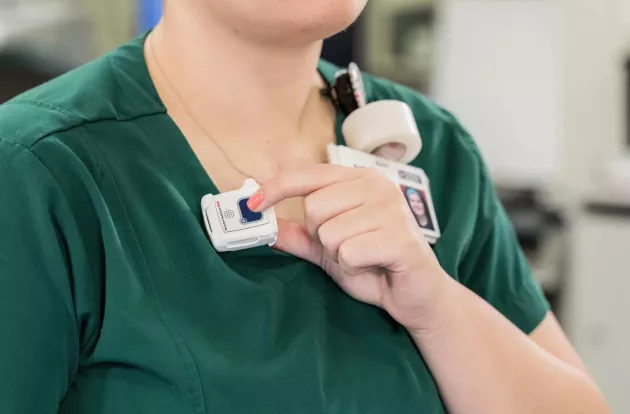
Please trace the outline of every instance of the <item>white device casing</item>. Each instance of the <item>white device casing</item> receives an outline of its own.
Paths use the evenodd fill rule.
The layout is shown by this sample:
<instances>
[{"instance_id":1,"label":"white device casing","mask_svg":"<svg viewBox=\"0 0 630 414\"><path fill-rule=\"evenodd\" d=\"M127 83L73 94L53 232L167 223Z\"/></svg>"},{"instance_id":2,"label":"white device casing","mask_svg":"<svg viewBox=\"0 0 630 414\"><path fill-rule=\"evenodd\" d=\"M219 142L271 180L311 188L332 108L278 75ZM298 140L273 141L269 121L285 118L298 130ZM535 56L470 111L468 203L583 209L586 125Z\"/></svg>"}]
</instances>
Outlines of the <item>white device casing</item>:
<instances>
[{"instance_id":1,"label":"white device casing","mask_svg":"<svg viewBox=\"0 0 630 414\"><path fill-rule=\"evenodd\" d=\"M201 205L207 233L215 249L220 252L241 250L266 245L272 246L277 240L278 228L274 209L270 208L261 213L262 218L248 223L243 213L243 207L239 204L244 204L259 188L258 184L252 179L248 179L240 189L215 195L209 194L202 198Z\"/></svg>"},{"instance_id":2,"label":"white device casing","mask_svg":"<svg viewBox=\"0 0 630 414\"><path fill-rule=\"evenodd\" d=\"M422 142L412 110L405 102L394 100L382 100L369 103L352 112L343 123L342 128L343 135L347 145L352 148L368 153L372 153L380 147L390 144L399 144L405 148L404 154L400 160L392 160L407 164L418 156L422 148Z\"/></svg>"}]
</instances>

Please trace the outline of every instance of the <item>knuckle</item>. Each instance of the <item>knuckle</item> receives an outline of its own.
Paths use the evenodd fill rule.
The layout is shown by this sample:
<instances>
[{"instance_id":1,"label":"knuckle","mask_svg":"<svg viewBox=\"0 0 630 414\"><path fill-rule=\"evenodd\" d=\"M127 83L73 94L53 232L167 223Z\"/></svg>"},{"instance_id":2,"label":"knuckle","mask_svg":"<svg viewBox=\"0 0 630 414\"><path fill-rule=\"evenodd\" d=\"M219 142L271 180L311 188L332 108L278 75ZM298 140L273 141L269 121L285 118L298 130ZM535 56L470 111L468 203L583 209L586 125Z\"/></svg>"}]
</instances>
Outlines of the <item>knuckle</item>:
<instances>
[{"instance_id":1,"label":"knuckle","mask_svg":"<svg viewBox=\"0 0 630 414\"><path fill-rule=\"evenodd\" d=\"M318 237L321 243L327 250L332 251L338 250L337 244L335 236L333 230L325 224L321 226L317 231Z\"/></svg>"},{"instance_id":2,"label":"knuckle","mask_svg":"<svg viewBox=\"0 0 630 414\"><path fill-rule=\"evenodd\" d=\"M318 228L316 223L307 216L305 216L304 223L304 225L308 234L312 237L318 237Z\"/></svg>"},{"instance_id":3,"label":"knuckle","mask_svg":"<svg viewBox=\"0 0 630 414\"><path fill-rule=\"evenodd\" d=\"M304 208L304 214L308 222L317 227L319 223L320 209L320 203L318 199L315 195L310 195L305 197L303 202Z\"/></svg>"},{"instance_id":4,"label":"knuckle","mask_svg":"<svg viewBox=\"0 0 630 414\"><path fill-rule=\"evenodd\" d=\"M337 250L337 255L340 263L344 263L346 266L353 267L357 267L360 263L360 254L358 254L354 246L356 244L351 241L347 241L340 244Z\"/></svg>"},{"instance_id":5,"label":"knuckle","mask_svg":"<svg viewBox=\"0 0 630 414\"><path fill-rule=\"evenodd\" d=\"M315 201L313 196L312 195L304 198L303 204L304 208L304 212L305 216L309 217L313 216L315 209Z\"/></svg>"},{"instance_id":6,"label":"knuckle","mask_svg":"<svg viewBox=\"0 0 630 414\"><path fill-rule=\"evenodd\" d=\"M338 250L338 259L340 263L345 263L343 264L350 265L351 263L351 258L350 249L348 243L342 243Z\"/></svg>"}]
</instances>

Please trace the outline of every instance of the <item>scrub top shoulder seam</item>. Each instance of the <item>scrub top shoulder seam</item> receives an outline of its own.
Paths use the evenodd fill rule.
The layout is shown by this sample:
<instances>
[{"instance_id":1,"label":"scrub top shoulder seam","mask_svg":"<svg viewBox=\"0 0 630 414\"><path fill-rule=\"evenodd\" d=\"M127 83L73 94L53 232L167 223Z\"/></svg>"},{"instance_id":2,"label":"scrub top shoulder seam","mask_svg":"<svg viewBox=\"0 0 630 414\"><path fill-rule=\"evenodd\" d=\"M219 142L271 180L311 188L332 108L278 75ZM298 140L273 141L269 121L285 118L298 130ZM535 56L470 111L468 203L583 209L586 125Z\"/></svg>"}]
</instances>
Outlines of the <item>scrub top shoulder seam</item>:
<instances>
[{"instance_id":1,"label":"scrub top shoulder seam","mask_svg":"<svg viewBox=\"0 0 630 414\"><path fill-rule=\"evenodd\" d=\"M49 138L54 136L63 141L62 134L67 133L77 132L85 138L85 145L89 147L95 158L96 165L98 172L98 188L102 189L105 174L102 168L102 158L95 148L96 142L87 131L85 127L89 125L94 125L99 123L112 121L125 123L128 122L133 122L140 119L164 114L165 112L159 111L144 113L133 116L120 119L114 116L89 119L81 118L76 114L58 106L50 103L36 100L19 99L5 103L6 106L20 106L18 105L33 106L49 109L54 111L70 124L68 125L52 129L35 137L31 138L27 145L21 141L4 137L2 139L15 143L34 154L36 147ZM38 159L42 164L45 164L39 156Z\"/></svg>"},{"instance_id":2,"label":"scrub top shoulder seam","mask_svg":"<svg viewBox=\"0 0 630 414\"><path fill-rule=\"evenodd\" d=\"M55 105L40 101L30 100L15 100L4 103L3 105L9 106L14 105L33 105L54 110L64 117L67 121L74 121L73 125L69 125L48 131L35 139L27 148L33 148L38 142L56 134L73 131L74 130L85 126L109 121L124 122L133 122L140 119L166 113L166 111L155 111L122 118L118 118L114 116L100 117L102 118L87 119L81 118L75 114ZM78 117L76 120L69 119L67 115L73 115Z\"/></svg>"}]
</instances>

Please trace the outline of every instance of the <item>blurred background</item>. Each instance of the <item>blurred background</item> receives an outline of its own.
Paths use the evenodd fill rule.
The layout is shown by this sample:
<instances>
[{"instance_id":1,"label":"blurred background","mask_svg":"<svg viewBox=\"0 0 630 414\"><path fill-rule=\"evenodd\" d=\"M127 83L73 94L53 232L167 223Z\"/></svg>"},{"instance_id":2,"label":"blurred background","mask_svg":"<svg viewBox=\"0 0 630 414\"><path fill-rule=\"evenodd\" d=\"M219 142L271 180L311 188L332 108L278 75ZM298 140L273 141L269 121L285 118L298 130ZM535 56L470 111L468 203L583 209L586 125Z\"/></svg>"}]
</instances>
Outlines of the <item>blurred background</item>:
<instances>
[{"instance_id":1,"label":"blurred background","mask_svg":"<svg viewBox=\"0 0 630 414\"><path fill-rule=\"evenodd\" d=\"M392 79L419 90L454 112L477 140L536 275L570 337L611 402L615 413L630 413L630 298L630 80L630 0L370 0L366 13L352 28L326 41L323 57L343 66L354 60L366 71ZM76 67L154 26L161 14L160 0L0 0L0 102Z\"/></svg>"}]
</instances>

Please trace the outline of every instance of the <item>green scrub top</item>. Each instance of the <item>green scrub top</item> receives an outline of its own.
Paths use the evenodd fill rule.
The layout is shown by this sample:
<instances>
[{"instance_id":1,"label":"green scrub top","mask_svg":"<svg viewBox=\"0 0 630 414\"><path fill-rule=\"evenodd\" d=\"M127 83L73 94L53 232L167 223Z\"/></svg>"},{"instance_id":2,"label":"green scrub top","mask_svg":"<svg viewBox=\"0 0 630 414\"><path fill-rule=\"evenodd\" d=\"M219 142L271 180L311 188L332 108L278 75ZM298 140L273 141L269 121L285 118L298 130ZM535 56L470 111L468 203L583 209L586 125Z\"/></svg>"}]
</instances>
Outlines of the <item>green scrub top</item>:
<instances>
[{"instance_id":1,"label":"green scrub top","mask_svg":"<svg viewBox=\"0 0 630 414\"><path fill-rule=\"evenodd\" d=\"M0 106L0 412L8 414L61 414L352 413L443 413L447 412L432 374L406 331L381 310L349 298L319 267L264 246L240 252L217 253L206 238L200 208L201 197L217 190L159 98L144 61L143 36L97 60ZM452 115L416 92L390 82L365 75L368 100L397 99L410 104L423 139L424 149L413 165L423 168L429 176L442 235L434 250L446 272L489 302L527 334L540 323L549 309L539 286L535 283L473 140ZM319 68L331 81L337 68L322 61ZM340 144L343 115L338 114L337 133Z\"/></svg>"}]
</instances>

